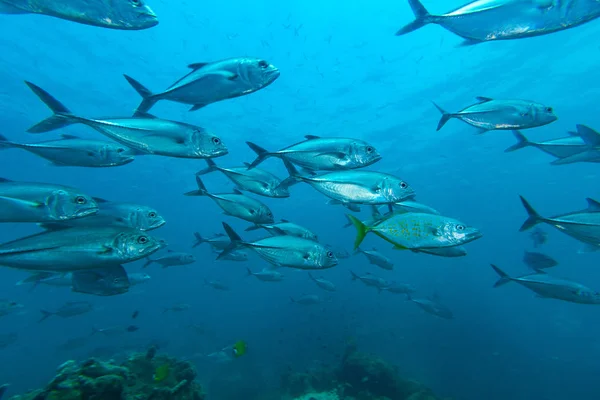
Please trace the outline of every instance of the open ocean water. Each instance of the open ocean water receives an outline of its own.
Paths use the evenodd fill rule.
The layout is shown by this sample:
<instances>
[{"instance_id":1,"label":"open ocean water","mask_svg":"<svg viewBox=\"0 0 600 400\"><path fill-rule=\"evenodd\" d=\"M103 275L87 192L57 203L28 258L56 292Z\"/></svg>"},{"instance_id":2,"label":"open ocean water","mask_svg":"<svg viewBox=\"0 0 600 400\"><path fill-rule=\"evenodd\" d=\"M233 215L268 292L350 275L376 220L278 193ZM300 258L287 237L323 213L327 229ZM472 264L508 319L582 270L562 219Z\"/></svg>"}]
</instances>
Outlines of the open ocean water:
<instances>
[{"instance_id":1,"label":"open ocean water","mask_svg":"<svg viewBox=\"0 0 600 400\"><path fill-rule=\"evenodd\" d=\"M15 332L19 339L0 349L0 383L10 383L10 395L45 385L63 361L84 358L104 349L106 356L158 342L169 355L193 360L203 386L222 375L236 376L242 393L250 394L279 387L281 371L336 364L349 341L399 367L401 374L427 385L439 396L460 400L551 400L597 398L600 351L600 307L542 298L516 283L493 289L498 277L488 264L494 263L514 277L532 272L522 261L525 250L544 252L560 263L550 272L600 290L599 253L581 251L582 243L546 225L547 242L535 250L529 232L518 232L527 216L518 195L524 196L545 217L587 208L585 198L600 198L598 163L585 162L554 166L554 157L533 148L504 152L516 139L508 129L478 134L476 129L454 118L436 132L440 114L431 101L452 112L475 103L477 95L497 99L526 99L552 107L558 121L522 132L535 142L566 136L578 123L600 130L598 69L600 21L594 21L575 28L538 37L461 46L462 39L434 24L397 38L394 33L414 18L407 1L240 1L214 2L147 0L161 23L150 29L128 31L107 29L39 15L0 15L0 134L17 143L33 143L69 134L88 139L111 140L85 125L75 124L54 132L31 134L27 129L52 114L23 82L30 81L52 94L75 114L88 117L131 116L142 99L123 77L125 73L157 93L188 73L187 64L247 56L265 59L282 73L273 83L253 94L218 102L191 113L188 105L162 100L150 112L162 118L198 125L217 135L227 146L228 154L213 160L221 167L235 167L256 159L246 141L274 151L304 140L305 135L361 139L373 145L383 158L365 169L399 176L415 190L418 201L480 230L484 237L465 245L468 256L449 258L396 249L371 233L360 248L376 248L394 262L393 271L379 269L360 254L341 260L334 268L311 272L336 284L336 292L323 292L302 269L279 268L285 279L279 283L262 282L247 275L246 267L256 272L269 265L250 250L248 262L219 261L206 243L193 249L194 231L206 236L223 232L223 220L246 240L268 236L266 231L245 232L250 223L224 214L212 199L182 195L197 189L194 174L207 166L204 160L144 155L121 167L103 168L52 166L47 160L16 148L1 151L0 177L20 182L43 182L75 187L94 197L152 206L167 222L152 234L166 241L170 250L194 254L196 263L166 268L154 264L143 270L144 259L127 264L126 271L148 273L152 279L118 296L90 296L59 287L14 285L29 273L8 267L0 270L0 297L24 305L18 311L0 317L0 334ZM268 205L278 223L282 218L301 224L317 234L320 242L352 254L356 230L346 225L347 208L326 204L329 199L305 183L292 185L289 198L254 197ZM451 321L428 314L401 295L382 292L352 280L351 271L413 285L421 298L436 295L454 313ZM55 310L69 301L90 301L95 310L73 318L52 317L40 324L40 309ZM204 356L242 339L248 346L248 355L222 367ZM138 330L114 336L97 334L74 350L60 347L70 339L89 336L92 329L134 325ZM0 225L0 243L42 231L33 223L6 223ZM220 172L201 176L210 193L231 193L235 185ZM462 6L461 1L424 1L429 12L441 13ZM283 178L289 175L280 159L270 158L259 166ZM314 293L322 303L302 306L289 300ZM190 307L180 312L162 312L181 303ZM368 219L370 206L363 206L358 218ZM229 290L220 290L209 283L221 282ZM164 249L150 257L168 254Z\"/></svg>"}]
</instances>

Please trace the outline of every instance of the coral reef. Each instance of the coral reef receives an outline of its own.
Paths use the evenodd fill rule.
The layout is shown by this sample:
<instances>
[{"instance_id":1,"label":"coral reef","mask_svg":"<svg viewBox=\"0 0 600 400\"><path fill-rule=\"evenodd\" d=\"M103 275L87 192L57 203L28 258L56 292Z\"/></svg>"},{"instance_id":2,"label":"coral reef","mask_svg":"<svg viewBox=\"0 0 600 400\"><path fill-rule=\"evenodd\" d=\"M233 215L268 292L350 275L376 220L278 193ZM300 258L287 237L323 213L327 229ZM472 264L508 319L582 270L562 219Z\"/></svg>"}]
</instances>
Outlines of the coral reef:
<instances>
[{"instance_id":1,"label":"coral reef","mask_svg":"<svg viewBox=\"0 0 600 400\"><path fill-rule=\"evenodd\" d=\"M420 383L402 378L396 368L380 358L358 352L355 346L349 344L339 366L332 370L318 370L296 373L289 371L282 375L282 386L287 396L295 400L434 400L438 399L431 391Z\"/></svg>"},{"instance_id":2,"label":"coral reef","mask_svg":"<svg viewBox=\"0 0 600 400\"><path fill-rule=\"evenodd\" d=\"M199 385L194 381L196 373L192 365L164 355L156 355L151 349L145 354L135 353L118 366L112 360L105 362L94 359L90 359L79 364L74 361L68 361L59 367L56 375L44 389L37 390L21 395L13 396L8 400L203 400L204 396ZM158 367L168 366L168 375L160 381L155 380L154 374Z\"/></svg>"}]
</instances>

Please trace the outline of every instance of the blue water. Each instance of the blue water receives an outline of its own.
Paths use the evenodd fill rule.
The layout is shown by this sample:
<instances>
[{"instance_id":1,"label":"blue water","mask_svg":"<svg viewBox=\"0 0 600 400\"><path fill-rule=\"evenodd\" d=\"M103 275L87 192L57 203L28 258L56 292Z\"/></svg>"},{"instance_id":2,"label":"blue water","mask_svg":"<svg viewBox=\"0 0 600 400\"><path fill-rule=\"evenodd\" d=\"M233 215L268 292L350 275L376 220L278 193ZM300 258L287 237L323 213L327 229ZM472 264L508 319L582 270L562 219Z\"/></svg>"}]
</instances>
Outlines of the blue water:
<instances>
[{"instance_id":1,"label":"blue water","mask_svg":"<svg viewBox=\"0 0 600 400\"><path fill-rule=\"evenodd\" d=\"M9 269L0 270L0 296L25 304L25 312L1 318L0 333L17 331L20 340L0 352L0 383L10 381L12 394L44 385L54 374L56 366L70 358L83 358L95 347L109 345L144 345L152 340L168 341L165 351L179 357L210 353L243 338L252 348L247 357L217 369L207 360L195 359L201 382L208 382L217 374L239 375L241 381L264 389L278 386L280 373L290 366L297 371L322 363L335 365L349 337L355 339L361 351L372 352L399 366L402 373L431 387L437 394L463 400L595 398L599 390L600 329L598 308L536 298L518 284L492 289L497 277L489 267L490 261L515 274L527 271L520 259L532 240L517 230L526 217L517 195L524 195L545 215L585 208L584 197L600 197L595 163L550 167L551 157L531 148L507 154L502 151L515 142L510 132L480 134L455 119L439 132L434 131L440 117L431 100L452 111L472 103L475 96L530 99L552 106L560 119L549 126L527 131L528 137L539 140L561 137L578 123L600 128L597 106L600 90L597 77L600 22L543 37L458 48L461 39L433 25L399 38L392 33L414 17L405 1L281 2L272 0L211 2L153 0L150 4L161 20L156 28L134 32L106 30L42 16L0 15L0 132L15 141L32 142L57 136L57 132L35 136L24 131L49 114L47 109L22 82L27 79L46 89L80 116L129 115L141 100L121 75L127 73L157 92L185 73L187 64L245 55L262 57L281 69L281 77L269 87L252 95L211 105L192 114L181 104L160 102L151 112L170 119L193 123L214 131L226 142L231 154L216 161L230 167L255 157L244 142L250 139L271 150L299 141L305 134L362 138L376 145L384 159L370 168L399 175L413 186L420 201L481 229L485 237L467 246L469 256L455 260L392 250L378 238L369 236L364 247L376 246L395 261L395 271L387 272L366 263L363 255L352 258L321 274L339 287L325 304L305 307L290 303L289 296L321 293L302 271L283 270L287 280L277 285L246 278L246 265L257 271L266 264L253 255L250 264L216 262L207 245L194 249L198 264L168 269L150 266L151 281L122 296L104 298L76 295L58 288L41 287L32 293L13 284L27 274ZM58 183L78 187L87 193L117 201L139 202L157 208L168 223L155 234L167 240L174 250L190 251L194 230L207 235L219 231L225 219L241 232L248 224L223 215L210 199L184 197L182 193L196 188L193 175L205 162L147 156L119 168L95 169L49 167L43 159L16 149L2 152L0 176L16 180ZM289 199L265 199L277 217L298 221L318 234L323 242L351 249L355 230L343 229L345 209L326 205L324 197L306 185L297 185ZM450 321L429 316L400 296L381 293L351 280L349 271L372 272L388 279L414 284L423 296L437 292L456 317ZM545 251L561 262L554 273L600 289L597 254L577 254L581 244L551 229ZM117 338L98 338L77 351L61 352L56 348L70 338L87 335L93 328L127 324L137 308L140 331ZM68 300L90 300L97 311L72 319L52 318L38 326L39 308L55 309ZM37 231L34 224L4 224L0 233L2 243ZM210 191L229 191L232 185L225 177L215 173L204 180ZM431 12L445 11L462 2L429 0L427 5ZM82 126L73 126L64 131L88 138L102 138L97 132ZM223 293L204 285L204 279L217 279L229 284L233 290ZM162 310L177 303L190 303L190 311L162 314ZM286 173L277 159L263 165L280 176ZM206 326L206 333L198 336L185 326L192 323ZM129 271L140 271L143 261L127 265ZM262 233L243 234L254 239Z\"/></svg>"}]
</instances>

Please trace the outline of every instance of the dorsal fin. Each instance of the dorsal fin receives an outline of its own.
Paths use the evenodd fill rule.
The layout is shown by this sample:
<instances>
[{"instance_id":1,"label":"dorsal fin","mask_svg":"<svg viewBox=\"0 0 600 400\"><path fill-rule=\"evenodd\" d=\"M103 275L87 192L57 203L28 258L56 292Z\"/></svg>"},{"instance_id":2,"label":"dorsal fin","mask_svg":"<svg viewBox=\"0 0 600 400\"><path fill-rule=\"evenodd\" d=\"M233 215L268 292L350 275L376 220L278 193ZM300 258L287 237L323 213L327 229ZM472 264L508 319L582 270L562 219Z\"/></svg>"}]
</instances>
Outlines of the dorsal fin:
<instances>
[{"instance_id":1,"label":"dorsal fin","mask_svg":"<svg viewBox=\"0 0 600 400\"><path fill-rule=\"evenodd\" d=\"M579 135L584 141L587 145L594 146L600 146L600 134L594 130L584 125L578 124L576 127Z\"/></svg>"},{"instance_id":2,"label":"dorsal fin","mask_svg":"<svg viewBox=\"0 0 600 400\"><path fill-rule=\"evenodd\" d=\"M96 203L108 203L109 201L105 199L97 197L93 197L94 201L96 201Z\"/></svg>"},{"instance_id":3,"label":"dorsal fin","mask_svg":"<svg viewBox=\"0 0 600 400\"><path fill-rule=\"evenodd\" d=\"M307 140L311 140L320 139L320 137L315 135L305 135L305 139Z\"/></svg>"},{"instance_id":4,"label":"dorsal fin","mask_svg":"<svg viewBox=\"0 0 600 400\"><path fill-rule=\"evenodd\" d=\"M588 205L587 211L594 212L600 212L600 202L597 201L591 198L586 198Z\"/></svg>"},{"instance_id":5,"label":"dorsal fin","mask_svg":"<svg viewBox=\"0 0 600 400\"><path fill-rule=\"evenodd\" d=\"M61 138L64 139L80 139L80 137L74 135L66 134L61 134Z\"/></svg>"},{"instance_id":6,"label":"dorsal fin","mask_svg":"<svg viewBox=\"0 0 600 400\"><path fill-rule=\"evenodd\" d=\"M242 164L247 167L251 167L251 163L245 162Z\"/></svg>"},{"instance_id":7,"label":"dorsal fin","mask_svg":"<svg viewBox=\"0 0 600 400\"><path fill-rule=\"evenodd\" d=\"M143 111L136 110L135 114L134 112L134 117L138 118L151 119L157 119L157 117L153 115L146 112L141 112Z\"/></svg>"},{"instance_id":8,"label":"dorsal fin","mask_svg":"<svg viewBox=\"0 0 600 400\"><path fill-rule=\"evenodd\" d=\"M201 62L199 63L193 63L188 65L188 68L195 70L202 68L210 63L205 62Z\"/></svg>"},{"instance_id":9,"label":"dorsal fin","mask_svg":"<svg viewBox=\"0 0 600 400\"><path fill-rule=\"evenodd\" d=\"M234 195L235 194L243 195L243 194L239 189L235 188L233 190Z\"/></svg>"},{"instance_id":10,"label":"dorsal fin","mask_svg":"<svg viewBox=\"0 0 600 400\"><path fill-rule=\"evenodd\" d=\"M574 136L576 137L580 136L578 132L570 131L568 131L568 133L570 136Z\"/></svg>"},{"instance_id":11,"label":"dorsal fin","mask_svg":"<svg viewBox=\"0 0 600 400\"><path fill-rule=\"evenodd\" d=\"M493 99L488 97L478 96L475 99L481 103L490 102L488 101L493 101Z\"/></svg>"}]
</instances>

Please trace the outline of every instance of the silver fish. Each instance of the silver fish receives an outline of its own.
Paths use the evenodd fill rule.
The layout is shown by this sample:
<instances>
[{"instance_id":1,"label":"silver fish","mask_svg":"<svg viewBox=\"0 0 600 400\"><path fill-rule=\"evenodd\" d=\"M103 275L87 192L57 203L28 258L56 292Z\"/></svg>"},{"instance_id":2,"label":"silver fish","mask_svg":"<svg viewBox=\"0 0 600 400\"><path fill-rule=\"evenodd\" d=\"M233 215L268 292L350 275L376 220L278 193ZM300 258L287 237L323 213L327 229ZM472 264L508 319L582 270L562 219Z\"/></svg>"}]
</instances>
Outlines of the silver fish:
<instances>
[{"instance_id":1,"label":"silver fish","mask_svg":"<svg viewBox=\"0 0 600 400\"><path fill-rule=\"evenodd\" d=\"M352 276L352 280L359 280L366 285L377 288L380 292L383 288L390 287L391 283L384 279L376 276L370 273L368 273L362 276L358 275L352 271L350 271Z\"/></svg>"},{"instance_id":2,"label":"silver fish","mask_svg":"<svg viewBox=\"0 0 600 400\"><path fill-rule=\"evenodd\" d=\"M163 314L169 311L179 312L188 310L192 307L188 304L184 303L180 303L164 309L163 312Z\"/></svg>"},{"instance_id":3,"label":"silver fish","mask_svg":"<svg viewBox=\"0 0 600 400\"><path fill-rule=\"evenodd\" d=\"M209 238L205 238L198 232L194 232L194 235L197 241L191 246L194 248L204 243L208 243L214 250L223 250L228 247L231 243L225 234L220 233L216 234Z\"/></svg>"},{"instance_id":4,"label":"silver fish","mask_svg":"<svg viewBox=\"0 0 600 400\"><path fill-rule=\"evenodd\" d=\"M451 247L429 248L421 248L417 251L419 252L438 256L445 257L460 257L468 255L466 249L462 246L449 246Z\"/></svg>"},{"instance_id":5,"label":"silver fish","mask_svg":"<svg viewBox=\"0 0 600 400\"><path fill-rule=\"evenodd\" d=\"M323 303L324 301L322 298L317 295L302 295L302 296L298 298L294 298L290 297L291 302L303 305L311 305Z\"/></svg>"},{"instance_id":6,"label":"silver fish","mask_svg":"<svg viewBox=\"0 0 600 400\"><path fill-rule=\"evenodd\" d=\"M578 124L576 127L578 132L570 134L580 137L587 146L582 151L559 159L552 162L553 165L561 165L582 162L591 162L596 163L600 162L600 133L584 125Z\"/></svg>"},{"instance_id":7,"label":"silver fish","mask_svg":"<svg viewBox=\"0 0 600 400\"><path fill-rule=\"evenodd\" d=\"M94 227L117 226L133 228L143 231L147 231L159 228L166 223L165 219L154 209L148 206L138 204L130 203L111 202L94 196L94 200L100 208L96 214L80 219L40 224L41 228L53 230L71 227Z\"/></svg>"},{"instance_id":8,"label":"silver fish","mask_svg":"<svg viewBox=\"0 0 600 400\"><path fill-rule=\"evenodd\" d=\"M407 294L407 300L408 300L414 303L426 312L435 316L445 319L454 319L453 313L450 309L441 303L439 297L436 295L426 298L415 298L410 295L412 294Z\"/></svg>"},{"instance_id":9,"label":"silver fish","mask_svg":"<svg viewBox=\"0 0 600 400\"><path fill-rule=\"evenodd\" d=\"M553 277L545 273L541 272L518 277L511 277L495 265L491 265L500 278L493 287L498 287L510 282L516 282L536 293L539 297L546 298L551 298L581 304L600 304L600 293L589 288L583 285L569 280Z\"/></svg>"},{"instance_id":10,"label":"silver fish","mask_svg":"<svg viewBox=\"0 0 600 400\"><path fill-rule=\"evenodd\" d=\"M115 266L145 258L165 246L164 242L137 230L129 228L105 227L103 228L71 228L55 231L48 231L22 238L0 245L0 265L24 270L64 272L89 269L94 269Z\"/></svg>"},{"instance_id":11,"label":"silver fish","mask_svg":"<svg viewBox=\"0 0 600 400\"><path fill-rule=\"evenodd\" d=\"M212 103L249 94L259 90L271 84L279 77L280 73L276 67L262 59L246 57L232 58L215 62L203 63L195 63L188 66L192 71L177 81L163 92L155 94L131 77L124 75L127 80L143 99L137 111L146 112L152 108L157 101L166 100L192 105L190 111L194 111Z\"/></svg>"},{"instance_id":12,"label":"silver fish","mask_svg":"<svg viewBox=\"0 0 600 400\"><path fill-rule=\"evenodd\" d=\"M367 171L348 171L332 172L314 177L303 176L299 174L293 165L286 161L284 162L291 176L300 181L308 184L321 193L330 198L345 203L351 203L377 205L387 204L391 205L413 197L415 194L414 189L406 182L392 175L379 172Z\"/></svg>"},{"instance_id":13,"label":"silver fish","mask_svg":"<svg viewBox=\"0 0 600 400\"><path fill-rule=\"evenodd\" d=\"M264 224L256 225L246 228L246 231L250 231L262 228L264 229L272 235L275 236L285 235L298 237L314 241L318 241L318 236L306 228L283 219L282 218L281 222L272 224Z\"/></svg>"},{"instance_id":14,"label":"silver fish","mask_svg":"<svg viewBox=\"0 0 600 400\"><path fill-rule=\"evenodd\" d=\"M316 278L310 273L309 272L309 276L312 281L319 287L326 291L333 292L337 290L335 285L331 282L327 280L322 277L318 278Z\"/></svg>"},{"instance_id":15,"label":"silver fish","mask_svg":"<svg viewBox=\"0 0 600 400\"><path fill-rule=\"evenodd\" d=\"M94 295L99 296L111 296L123 294L129 291L131 285L127 273L122 266L118 266L80 271L76 271L72 273L72 291L74 292Z\"/></svg>"},{"instance_id":16,"label":"silver fish","mask_svg":"<svg viewBox=\"0 0 600 400\"><path fill-rule=\"evenodd\" d=\"M480 133L484 133L490 130L509 130L533 128L549 124L559 119L554 113L553 108L542 104L524 100L497 100L486 97L477 97L478 103L467 107L460 111L453 113L448 113L439 106L434 103L435 107L443 114L437 126L438 132L451 118L456 118L478 129Z\"/></svg>"},{"instance_id":17,"label":"silver fish","mask_svg":"<svg viewBox=\"0 0 600 400\"><path fill-rule=\"evenodd\" d=\"M419 0L408 0L416 19L398 31L395 35L402 35L413 31L431 23L436 24L465 39L464 45L470 45L488 41L517 39L543 35L575 27L588 22L600 16L600 4L595 0L475 0L453 11L440 15L433 15L428 12Z\"/></svg>"},{"instance_id":18,"label":"silver fish","mask_svg":"<svg viewBox=\"0 0 600 400\"><path fill-rule=\"evenodd\" d=\"M305 141L297 143L275 152L271 152L251 142L246 142L251 149L257 154L257 158L250 164L250 168L254 168L270 157L277 157L290 162L311 171L331 171L355 169L371 165L380 160L381 156L374 146L362 140L346 138L324 138L308 134Z\"/></svg>"},{"instance_id":19,"label":"silver fish","mask_svg":"<svg viewBox=\"0 0 600 400\"><path fill-rule=\"evenodd\" d=\"M371 250L363 250L359 248L355 251L358 253L361 253L365 255L371 264L375 265L383 269L388 270L393 270L394 266L393 262L389 258L382 254L375 248Z\"/></svg>"},{"instance_id":20,"label":"silver fish","mask_svg":"<svg viewBox=\"0 0 600 400\"><path fill-rule=\"evenodd\" d=\"M525 250L523 260L526 265L532 269L536 271L554 267L558 265L558 262L551 257L543 253L526 251Z\"/></svg>"},{"instance_id":21,"label":"silver fish","mask_svg":"<svg viewBox=\"0 0 600 400\"><path fill-rule=\"evenodd\" d=\"M227 215L233 216L257 224L269 224L274 222L273 214L267 205L257 200L247 196L236 190L232 193L218 194L212 194L208 192L200 177L196 174L196 179L198 190L185 193L186 196L206 196L212 199L224 212Z\"/></svg>"},{"instance_id":22,"label":"silver fish","mask_svg":"<svg viewBox=\"0 0 600 400\"><path fill-rule=\"evenodd\" d=\"M527 147L535 147L546 153L558 158L566 158L582 152L588 149L589 147L580 136L576 135L539 142L533 142L527 139L527 137L519 131L512 131L517 140L516 144L507 148L504 152L512 152Z\"/></svg>"},{"instance_id":23,"label":"silver fish","mask_svg":"<svg viewBox=\"0 0 600 400\"><path fill-rule=\"evenodd\" d=\"M0 317L8 315L13 313L25 307L23 305L17 302L11 300L5 299L0 299Z\"/></svg>"},{"instance_id":24,"label":"silver fish","mask_svg":"<svg viewBox=\"0 0 600 400\"><path fill-rule=\"evenodd\" d=\"M17 282L16 285L19 286L30 283L33 284L30 291L33 291L38 285L42 284L50 286L61 287L72 287L72 273L61 273L41 272L37 272L24 279Z\"/></svg>"},{"instance_id":25,"label":"silver fish","mask_svg":"<svg viewBox=\"0 0 600 400\"><path fill-rule=\"evenodd\" d=\"M76 136L62 134L60 140L52 140L36 143L25 144L8 141L4 136L0 135L0 149L19 148L43 158L49 161L56 166L94 167L94 168L119 166L128 164L134 161L134 153L131 149L116 143L105 141L82 139Z\"/></svg>"},{"instance_id":26,"label":"silver fish","mask_svg":"<svg viewBox=\"0 0 600 400\"><path fill-rule=\"evenodd\" d=\"M27 182L17 182L6 179L0 177L0 222L44 222L61 221L89 216L98 212L98 205L92 197L76 189L61 185Z\"/></svg>"},{"instance_id":27,"label":"silver fish","mask_svg":"<svg viewBox=\"0 0 600 400\"><path fill-rule=\"evenodd\" d=\"M225 291L229 291L230 289L231 288L227 285L219 281L213 280L209 280L205 279L205 284L217 290Z\"/></svg>"},{"instance_id":28,"label":"silver fish","mask_svg":"<svg viewBox=\"0 0 600 400\"><path fill-rule=\"evenodd\" d=\"M235 183L238 189L246 191L266 197L281 198L289 197L288 182L284 182L276 176L267 171L258 168L248 169L248 165L241 167L226 168L220 167L211 159L207 159L208 168L198 172L197 175L202 175L216 171L220 171L234 183Z\"/></svg>"},{"instance_id":29,"label":"silver fish","mask_svg":"<svg viewBox=\"0 0 600 400\"><path fill-rule=\"evenodd\" d=\"M0 0L0 14L25 14L29 13L46 15L83 24L106 28L122 30L139 30L151 28L158 24L158 18L149 6L142 0L95 0L91 2L84 0Z\"/></svg>"},{"instance_id":30,"label":"silver fish","mask_svg":"<svg viewBox=\"0 0 600 400\"><path fill-rule=\"evenodd\" d=\"M397 283L394 282L388 286L381 289L381 290L391 292L389 293L398 294L404 294L406 295L414 293L416 291L415 287L409 284Z\"/></svg>"},{"instance_id":31,"label":"silver fish","mask_svg":"<svg viewBox=\"0 0 600 400\"><path fill-rule=\"evenodd\" d=\"M52 316L58 316L62 318L68 318L84 314L93 311L94 307L92 303L85 301L78 301L76 302L68 302L66 303L55 311L41 310L42 318L37 322L41 322Z\"/></svg>"},{"instance_id":32,"label":"silver fish","mask_svg":"<svg viewBox=\"0 0 600 400\"><path fill-rule=\"evenodd\" d=\"M284 278L283 274L271 269L264 269L258 272L254 272L247 268L248 276L252 276L256 277L259 281L274 282L278 282L283 280Z\"/></svg>"},{"instance_id":33,"label":"silver fish","mask_svg":"<svg viewBox=\"0 0 600 400\"><path fill-rule=\"evenodd\" d=\"M574 238L586 244L588 249L592 251L600 250L600 203L590 198L587 198L588 208L584 210L568 213L551 217L543 217L532 207L526 199L520 196L522 203L528 214L528 218L521 227L520 232L525 231L540 223L545 223L554 227L565 234Z\"/></svg>"},{"instance_id":34,"label":"silver fish","mask_svg":"<svg viewBox=\"0 0 600 400\"><path fill-rule=\"evenodd\" d=\"M55 130L76 123L84 124L119 143L144 154L150 154L181 158L206 158L223 156L229 152L220 138L200 127L184 123L160 119L148 114L137 114L137 117L100 119L86 118L75 115L56 99L43 89L29 82L26 82L30 89L53 111L54 115L29 128L28 133L40 133Z\"/></svg>"},{"instance_id":35,"label":"silver fish","mask_svg":"<svg viewBox=\"0 0 600 400\"><path fill-rule=\"evenodd\" d=\"M249 257L247 253L241 250L238 250L234 251L228 252L218 259L218 261L228 261L243 262L247 261ZM215 253L219 255L221 253L218 251L213 249L213 253Z\"/></svg>"},{"instance_id":36,"label":"silver fish","mask_svg":"<svg viewBox=\"0 0 600 400\"><path fill-rule=\"evenodd\" d=\"M253 250L262 258L273 265L294 268L310 270L311 269L324 269L334 267L338 262L334 253L323 245L313 241L292 236L276 236L270 237L253 242L249 242L243 241L239 235L227 224L223 223L224 228L231 241L231 245L218 257L220 258L231 251L242 248L248 248Z\"/></svg>"},{"instance_id":37,"label":"silver fish","mask_svg":"<svg viewBox=\"0 0 600 400\"><path fill-rule=\"evenodd\" d=\"M147 261L141 268L145 268L154 263L158 263L164 268L175 266L188 265L196 262L197 261L195 256L189 253L177 252L168 249L168 253L166 255L153 259L148 256Z\"/></svg>"},{"instance_id":38,"label":"silver fish","mask_svg":"<svg viewBox=\"0 0 600 400\"><path fill-rule=\"evenodd\" d=\"M533 245L536 249L546 243L548 236L547 232L544 232L541 228L537 227L536 228L530 235L531 240L532 238Z\"/></svg>"}]
</instances>

